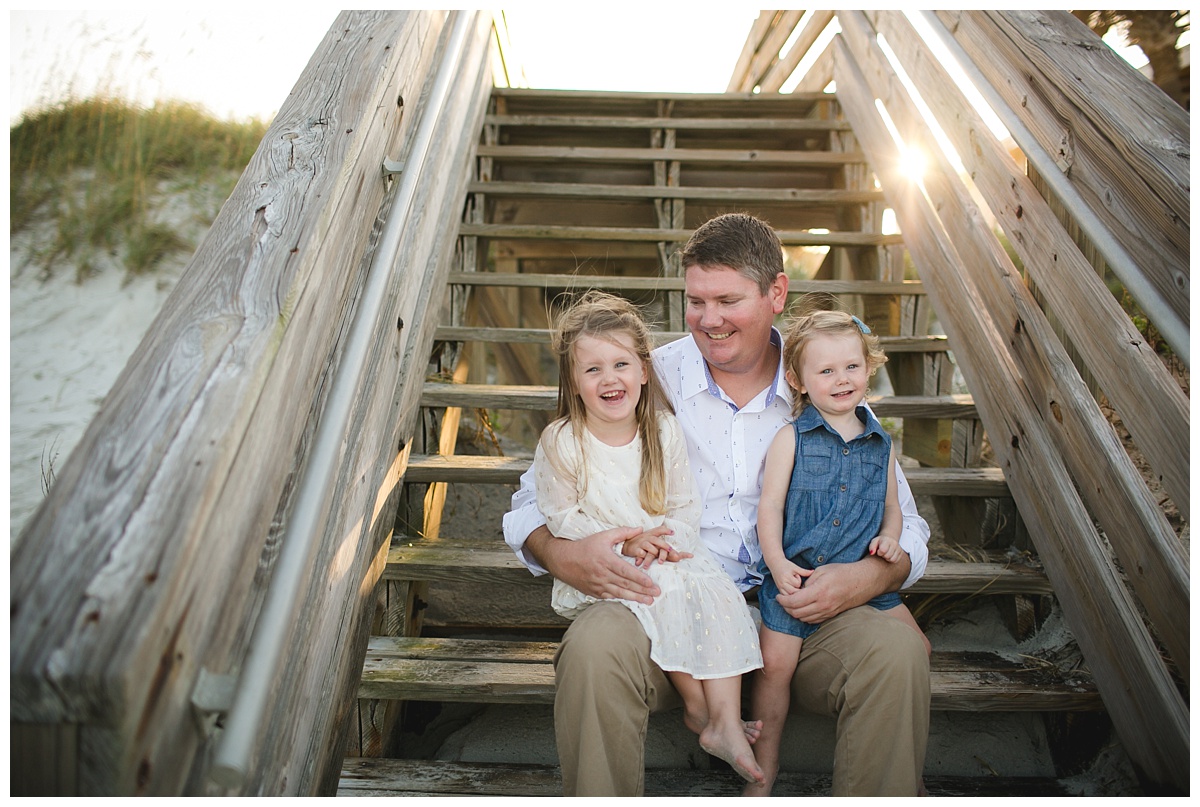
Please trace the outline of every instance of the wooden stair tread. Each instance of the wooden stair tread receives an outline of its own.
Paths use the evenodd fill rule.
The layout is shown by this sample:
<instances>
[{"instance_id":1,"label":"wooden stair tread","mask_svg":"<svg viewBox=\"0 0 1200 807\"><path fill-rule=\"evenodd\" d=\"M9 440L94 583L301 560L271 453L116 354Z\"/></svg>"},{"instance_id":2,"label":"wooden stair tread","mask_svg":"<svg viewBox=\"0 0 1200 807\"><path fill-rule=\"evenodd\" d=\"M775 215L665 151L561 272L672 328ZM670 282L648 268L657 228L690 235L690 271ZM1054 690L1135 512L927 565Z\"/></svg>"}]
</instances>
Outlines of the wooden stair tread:
<instances>
[{"instance_id":1,"label":"wooden stair tread","mask_svg":"<svg viewBox=\"0 0 1200 807\"><path fill-rule=\"evenodd\" d=\"M529 458L464 455L411 455L403 481L411 483L427 483L445 482L464 483L517 484L521 475L533 461ZM904 473L915 495L968 496L996 498L1010 496L1001 468L942 468L904 467Z\"/></svg>"},{"instance_id":2,"label":"wooden stair tread","mask_svg":"<svg viewBox=\"0 0 1200 807\"><path fill-rule=\"evenodd\" d=\"M557 766L532 764L490 763L352 757L344 760L337 796L435 796L553 797L562 795L560 770ZM1032 777L977 777L925 776L924 781L931 796L960 796L1027 797L1072 795L1055 779ZM648 769L645 774L645 796L734 797L740 795L742 784L739 778L726 770ZM773 793L778 796L829 796L832 784L830 775L780 771Z\"/></svg>"},{"instance_id":3,"label":"wooden stair tread","mask_svg":"<svg viewBox=\"0 0 1200 807\"><path fill-rule=\"evenodd\" d=\"M503 114L486 114L483 124L514 127L605 128L676 129L726 131L763 130L828 132L833 131L852 131L849 122L843 119L826 119L775 117L674 117L631 115L541 114Z\"/></svg>"},{"instance_id":4,"label":"wooden stair tread","mask_svg":"<svg viewBox=\"0 0 1200 807\"><path fill-rule=\"evenodd\" d=\"M452 285L514 287L556 289L587 288L627 290L672 291L683 292L685 288L683 277L594 275L584 274L550 274L494 272L449 272L448 283ZM789 280L789 295L800 295L812 292L832 294L879 295L921 295L926 292L921 281Z\"/></svg>"},{"instance_id":5,"label":"wooden stair tread","mask_svg":"<svg viewBox=\"0 0 1200 807\"><path fill-rule=\"evenodd\" d=\"M435 332L435 339L448 342L472 342L550 344L550 329L439 326ZM880 335L879 340L886 353L921 353L944 352L949 350L947 337L940 335L916 336L892 336ZM686 332L652 331L651 336L657 346L687 336Z\"/></svg>"},{"instance_id":6,"label":"wooden stair tread","mask_svg":"<svg viewBox=\"0 0 1200 807\"><path fill-rule=\"evenodd\" d=\"M553 642L503 641L468 639L446 639L372 636L364 663L359 698L487 703L552 703L554 697ZM1042 711L1095 710L1103 707L1089 675L1075 670L1067 679L1048 666L1023 666L988 652L935 652L931 658L931 708L943 711Z\"/></svg>"},{"instance_id":7,"label":"wooden stair tread","mask_svg":"<svg viewBox=\"0 0 1200 807\"><path fill-rule=\"evenodd\" d=\"M883 201L883 192L854 190L744 187L724 187L625 185L593 183L532 182L471 182L468 187L468 193L481 193L493 196L570 197L589 199L661 199L665 198L706 201L785 202L793 205L816 204L863 204Z\"/></svg>"},{"instance_id":8,"label":"wooden stair tread","mask_svg":"<svg viewBox=\"0 0 1200 807\"><path fill-rule=\"evenodd\" d=\"M563 225L463 223L459 225L459 235L484 237L495 239L534 239L685 243L691 236L693 231L688 229L672 229L645 227L611 227ZM862 232L814 232L803 230L778 230L777 235L784 246L831 246L842 247L895 245L903 243L902 235Z\"/></svg>"},{"instance_id":9,"label":"wooden stair tread","mask_svg":"<svg viewBox=\"0 0 1200 807\"><path fill-rule=\"evenodd\" d=\"M384 575L385 579L400 580L525 584L549 587L551 580L549 575L534 576L521 564L508 546L498 541L441 538L435 541L397 539L389 550ZM924 576L904 593L1020 594L1033 595L1053 594L1053 588L1042 571L997 560L966 562L942 559L930 559Z\"/></svg>"},{"instance_id":10,"label":"wooden stair tread","mask_svg":"<svg viewBox=\"0 0 1200 807\"><path fill-rule=\"evenodd\" d=\"M557 403L557 387L532 385L455 384L431 381L425 383L422 394L422 405L428 407L454 406L472 408L554 410ZM877 396L867 399L878 417L919 418L976 419L978 415L972 397L960 394L939 396Z\"/></svg>"},{"instance_id":11,"label":"wooden stair tread","mask_svg":"<svg viewBox=\"0 0 1200 807\"><path fill-rule=\"evenodd\" d=\"M745 164L779 166L827 167L833 169L847 165L865 163L865 156L860 152L805 151L796 150L687 148L623 148L619 147L494 145L484 144L477 147L477 156L492 159L617 162L675 161L686 163Z\"/></svg>"}]
</instances>

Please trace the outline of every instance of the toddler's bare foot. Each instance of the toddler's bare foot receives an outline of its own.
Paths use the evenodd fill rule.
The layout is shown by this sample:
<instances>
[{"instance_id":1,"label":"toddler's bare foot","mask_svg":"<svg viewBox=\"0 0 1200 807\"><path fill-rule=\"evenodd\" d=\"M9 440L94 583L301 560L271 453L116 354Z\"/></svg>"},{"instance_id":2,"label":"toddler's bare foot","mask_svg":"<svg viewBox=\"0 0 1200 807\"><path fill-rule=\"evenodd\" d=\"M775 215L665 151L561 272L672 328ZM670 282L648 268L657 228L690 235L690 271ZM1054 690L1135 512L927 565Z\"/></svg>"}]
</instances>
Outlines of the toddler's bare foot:
<instances>
[{"instance_id":1,"label":"toddler's bare foot","mask_svg":"<svg viewBox=\"0 0 1200 807\"><path fill-rule=\"evenodd\" d=\"M746 736L746 725L740 721L723 725L711 725L706 727L700 736L700 746L708 753L725 761L748 783L761 783L765 781L763 772L755 759Z\"/></svg>"},{"instance_id":2,"label":"toddler's bare foot","mask_svg":"<svg viewBox=\"0 0 1200 807\"><path fill-rule=\"evenodd\" d=\"M685 706L683 719L686 727L697 735L701 734L706 727L709 721L709 717L707 712L695 711Z\"/></svg>"},{"instance_id":3,"label":"toddler's bare foot","mask_svg":"<svg viewBox=\"0 0 1200 807\"><path fill-rule=\"evenodd\" d=\"M748 743L752 745L757 742L762 730L762 720L744 721L744 732Z\"/></svg>"},{"instance_id":4,"label":"toddler's bare foot","mask_svg":"<svg viewBox=\"0 0 1200 807\"><path fill-rule=\"evenodd\" d=\"M756 782L751 782L746 784L742 792L742 797L770 797L773 785L773 778L760 783Z\"/></svg>"}]
</instances>

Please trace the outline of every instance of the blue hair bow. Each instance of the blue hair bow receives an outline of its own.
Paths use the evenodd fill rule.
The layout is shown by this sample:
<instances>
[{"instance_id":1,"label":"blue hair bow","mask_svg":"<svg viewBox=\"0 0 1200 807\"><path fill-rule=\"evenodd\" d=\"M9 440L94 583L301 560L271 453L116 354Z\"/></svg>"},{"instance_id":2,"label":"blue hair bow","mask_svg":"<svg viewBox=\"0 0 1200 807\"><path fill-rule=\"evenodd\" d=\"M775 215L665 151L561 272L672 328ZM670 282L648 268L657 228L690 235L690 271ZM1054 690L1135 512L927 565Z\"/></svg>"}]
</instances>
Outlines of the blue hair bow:
<instances>
[{"instance_id":1,"label":"blue hair bow","mask_svg":"<svg viewBox=\"0 0 1200 807\"><path fill-rule=\"evenodd\" d=\"M851 318L853 322L859 329L863 334L871 334L871 329L856 316L852 315Z\"/></svg>"}]
</instances>

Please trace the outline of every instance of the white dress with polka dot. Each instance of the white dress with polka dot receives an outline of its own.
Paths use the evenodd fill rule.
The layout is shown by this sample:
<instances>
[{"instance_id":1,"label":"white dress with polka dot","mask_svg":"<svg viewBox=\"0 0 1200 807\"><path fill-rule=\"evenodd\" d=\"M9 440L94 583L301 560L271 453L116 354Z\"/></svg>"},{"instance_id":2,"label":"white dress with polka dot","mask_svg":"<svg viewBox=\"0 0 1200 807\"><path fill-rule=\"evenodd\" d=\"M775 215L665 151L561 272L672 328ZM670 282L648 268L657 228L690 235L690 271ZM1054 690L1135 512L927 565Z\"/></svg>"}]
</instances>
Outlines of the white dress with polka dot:
<instances>
[{"instance_id":1,"label":"white dress with polka dot","mask_svg":"<svg viewBox=\"0 0 1200 807\"><path fill-rule=\"evenodd\" d=\"M762 667L756 628L742 594L699 539L700 503L688 465L686 449L678 421L670 414L660 413L659 422L667 473L667 515L651 516L642 509L638 493L641 443L639 437L623 447L608 446L583 429L583 452L570 425L559 419L543 432L535 455L534 470L538 503L554 536L576 540L615 526L655 527L665 522L674 532L667 540L676 548L694 555L677 563L655 563L646 571L662 591L651 606L620 599L637 616L651 641L651 657L663 670L687 672L697 679L728 677ZM551 605L560 614L572 620L597 600L555 579Z\"/></svg>"}]
</instances>

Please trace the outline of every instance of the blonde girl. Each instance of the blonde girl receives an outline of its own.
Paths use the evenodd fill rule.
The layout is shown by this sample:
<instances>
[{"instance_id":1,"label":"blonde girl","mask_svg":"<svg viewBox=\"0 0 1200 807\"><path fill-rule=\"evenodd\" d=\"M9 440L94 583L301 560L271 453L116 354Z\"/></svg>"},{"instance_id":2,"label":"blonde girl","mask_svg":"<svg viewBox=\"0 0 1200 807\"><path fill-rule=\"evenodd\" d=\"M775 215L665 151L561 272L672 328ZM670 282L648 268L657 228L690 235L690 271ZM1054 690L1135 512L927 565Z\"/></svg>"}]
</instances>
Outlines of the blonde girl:
<instances>
[{"instance_id":1,"label":"blonde girl","mask_svg":"<svg viewBox=\"0 0 1200 807\"><path fill-rule=\"evenodd\" d=\"M593 291L566 310L557 321L551 344L559 360L558 418L544 430L533 460L537 501L554 536L577 540L614 527L642 527L644 532L619 547L627 561L644 568L662 592L651 605L618 599L635 614L651 642L651 659L665 671L684 701L685 723L700 736L701 747L726 761L748 782L762 782L762 774L749 743L758 726L741 722L741 674L762 667L756 630L743 596L699 539L700 504L688 463L682 432L651 365L651 335L636 307L625 299ZM597 600L555 579L551 605L562 615L572 619Z\"/></svg>"},{"instance_id":2,"label":"blonde girl","mask_svg":"<svg viewBox=\"0 0 1200 807\"><path fill-rule=\"evenodd\" d=\"M757 525L765 578L758 597L763 621L759 637L765 665L753 684L753 711L764 723L755 753L765 772L765 782L748 785L747 795L768 795L778 769L780 739L790 700L790 687L804 639L820 627L792 618L775 599L796 592L819 565L857 561L869 554L893 564L904 556L898 541L904 523L898 500L894 450L891 439L866 404L868 380L886 360L875 336L858 318L842 311L801 312L786 330L783 352L785 379L793 391L792 423L779 431L768 450ZM899 629L921 631L895 591L875 597L866 604L897 618Z\"/></svg>"}]
</instances>

